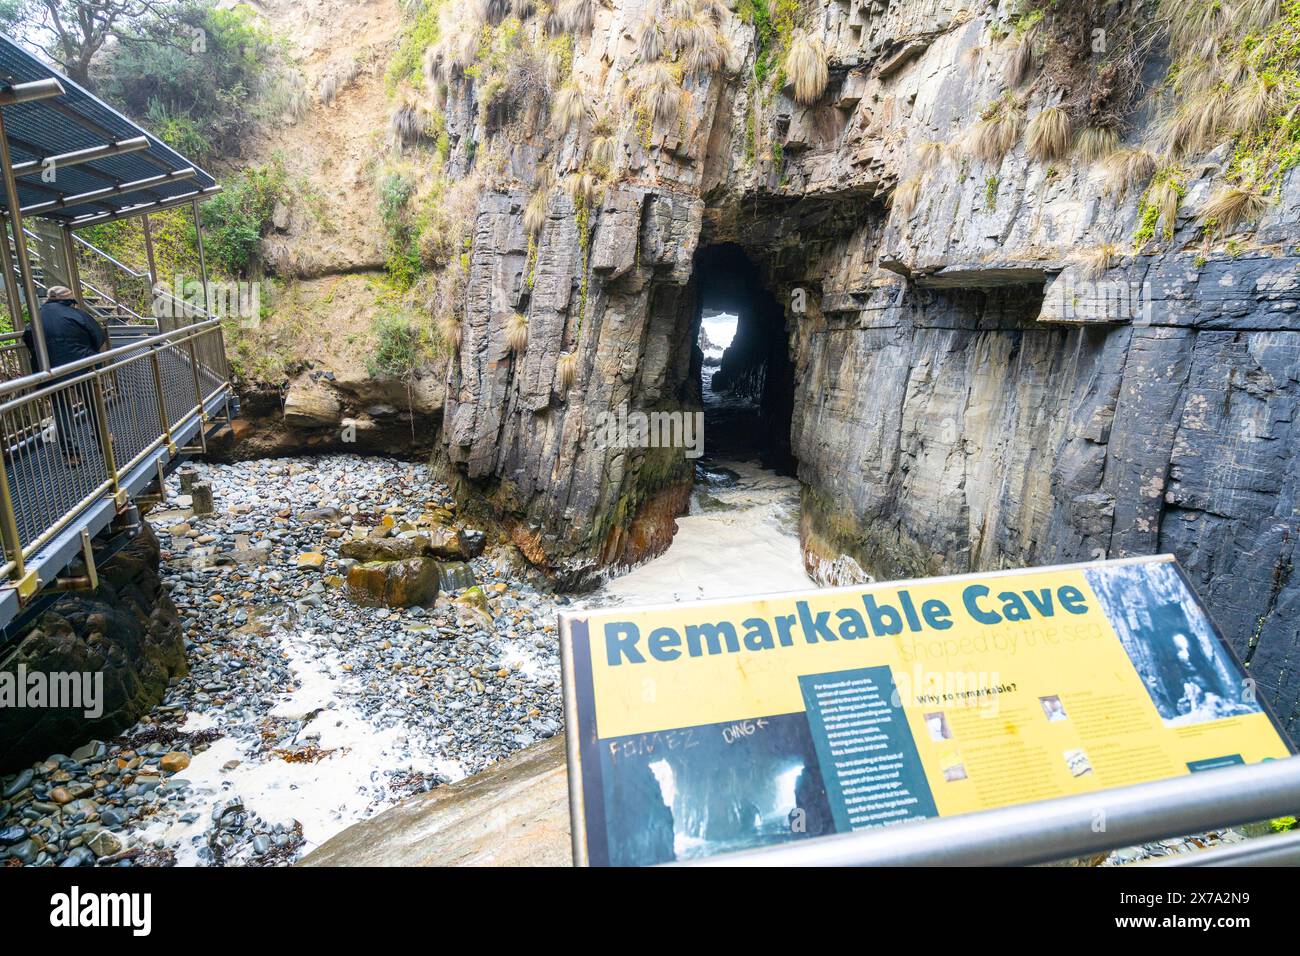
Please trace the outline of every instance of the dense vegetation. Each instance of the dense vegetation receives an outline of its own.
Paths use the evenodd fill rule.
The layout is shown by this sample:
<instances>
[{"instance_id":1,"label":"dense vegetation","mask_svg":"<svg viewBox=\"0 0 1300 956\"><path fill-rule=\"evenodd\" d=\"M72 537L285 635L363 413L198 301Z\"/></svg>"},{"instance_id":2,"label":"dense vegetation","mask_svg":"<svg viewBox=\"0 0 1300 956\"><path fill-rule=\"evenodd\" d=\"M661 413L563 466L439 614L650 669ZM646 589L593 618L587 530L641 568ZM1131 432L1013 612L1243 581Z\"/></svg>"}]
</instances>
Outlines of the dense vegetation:
<instances>
[{"instance_id":1,"label":"dense vegetation","mask_svg":"<svg viewBox=\"0 0 1300 956\"><path fill-rule=\"evenodd\" d=\"M269 78L280 57L279 45L246 5L221 10L209 2L187 1L163 15L153 14L135 22L122 32L118 43L95 64L92 74L100 95L142 122L169 144L202 163L209 163L231 152L240 139L274 107Z\"/></svg>"}]
</instances>

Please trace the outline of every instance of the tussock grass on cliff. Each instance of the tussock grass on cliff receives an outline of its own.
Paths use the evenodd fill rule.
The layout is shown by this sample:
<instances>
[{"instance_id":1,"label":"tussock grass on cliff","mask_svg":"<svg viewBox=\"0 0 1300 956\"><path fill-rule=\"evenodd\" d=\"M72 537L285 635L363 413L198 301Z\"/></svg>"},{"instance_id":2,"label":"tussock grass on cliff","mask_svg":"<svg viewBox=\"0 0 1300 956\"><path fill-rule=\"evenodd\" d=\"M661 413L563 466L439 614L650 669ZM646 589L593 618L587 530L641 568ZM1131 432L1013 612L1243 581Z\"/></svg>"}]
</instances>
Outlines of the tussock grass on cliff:
<instances>
[{"instance_id":1,"label":"tussock grass on cliff","mask_svg":"<svg viewBox=\"0 0 1300 956\"><path fill-rule=\"evenodd\" d=\"M1282 101L1277 80L1268 74L1251 73L1232 93L1228 115L1233 131L1239 134L1247 134L1266 125Z\"/></svg>"},{"instance_id":2,"label":"tussock grass on cliff","mask_svg":"<svg viewBox=\"0 0 1300 956\"><path fill-rule=\"evenodd\" d=\"M547 23L548 29L552 34L566 33L578 36L586 35L593 30L596 10L596 0L560 0Z\"/></svg>"},{"instance_id":3,"label":"tussock grass on cliff","mask_svg":"<svg viewBox=\"0 0 1300 956\"><path fill-rule=\"evenodd\" d=\"M666 128L675 121L680 101L681 92L669 66L661 61L642 65L637 70L629 87L629 92L646 114L655 127Z\"/></svg>"},{"instance_id":4,"label":"tussock grass on cliff","mask_svg":"<svg viewBox=\"0 0 1300 956\"><path fill-rule=\"evenodd\" d=\"M1022 33L1004 65L1004 78L1009 87L1015 88L1021 86L1031 73L1034 63L1034 44L1037 33L1033 28Z\"/></svg>"},{"instance_id":5,"label":"tussock grass on cliff","mask_svg":"<svg viewBox=\"0 0 1300 956\"><path fill-rule=\"evenodd\" d=\"M1071 143L1072 131L1070 118L1067 111L1059 107L1048 107L1041 111L1029 122L1026 133L1027 146L1030 156L1040 162L1050 162L1062 158L1068 153Z\"/></svg>"},{"instance_id":6,"label":"tussock grass on cliff","mask_svg":"<svg viewBox=\"0 0 1300 956\"><path fill-rule=\"evenodd\" d=\"M1269 206L1269 198L1257 189L1234 185L1224 185L1215 191L1201 209L1197 222L1208 229L1215 229L1223 234L1228 234L1241 225L1259 219Z\"/></svg>"},{"instance_id":7,"label":"tussock grass on cliff","mask_svg":"<svg viewBox=\"0 0 1300 956\"><path fill-rule=\"evenodd\" d=\"M577 353L570 352L560 356L556 366L558 390L563 394L567 393L571 388L576 378L577 368Z\"/></svg>"},{"instance_id":8,"label":"tussock grass on cliff","mask_svg":"<svg viewBox=\"0 0 1300 956\"><path fill-rule=\"evenodd\" d=\"M1206 150L1216 145L1229 109L1229 94L1225 87L1217 85L1187 97L1161 121L1157 135L1157 142L1163 150L1175 156L1181 156Z\"/></svg>"},{"instance_id":9,"label":"tussock grass on cliff","mask_svg":"<svg viewBox=\"0 0 1300 956\"><path fill-rule=\"evenodd\" d=\"M563 86L555 97L552 109L552 131L554 135L562 137L581 121L586 111L585 97L581 89L574 80Z\"/></svg>"},{"instance_id":10,"label":"tussock grass on cliff","mask_svg":"<svg viewBox=\"0 0 1300 956\"><path fill-rule=\"evenodd\" d=\"M1118 198L1148 182L1156 170L1156 157L1150 150L1140 147L1121 147L1103 159L1104 187L1107 195Z\"/></svg>"},{"instance_id":11,"label":"tussock grass on cliff","mask_svg":"<svg viewBox=\"0 0 1300 956\"><path fill-rule=\"evenodd\" d=\"M1018 140L1024 121L1024 106L1013 97L1004 96L985 109L980 119L971 130L967 143L968 152L987 162L999 162Z\"/></svg>"},{"instance_id":12,"label":"tussock grass on cliff","mask_svg":"<svg viewBox=\"0 0 1300 956\"><path fill-rule=\"evenodd\" d=\"M919 175L910 177L899 184L889 198L889 203L892 209L900 216L905 219L914 211L919 199L922 179Z\"/></svg>"},{"instance_id":13,"label":"tussock grass on cliff","mask_svg":"<svg viewBox=\"0 0 1300 956\"><path fill-rule=\"evenodd\" d=\"M1183 172L1177 167L1167 167L1158 171L1139 204L1139 226L1134 238L1134 245L1138 248L1158 237L1171 239L1175 231L1179 209L1185 190Z\"/></svg>"},{"instance_id":14,"label":"tussock grass on cliff","mask_svg":"<svg viewBox=\"0 0 1300 956\"><path fill-rule=\"evenodd\" d=\"M1194 53L1211 57L1217 53L1220 41L1232 27L1238 4L1219 0L1161 0L1158 10L1159 16L1167 23L1172 47L1179 53ZM1259 0L1248 0L1245 6L1249 7Z\"/></svg>"},{"instance_id":15,"label":"tussock grass on cliff","mask_svg":"<svg viewBox=\"0 0 1300 956\"><path fill-rule=\"evenodd\" d=\"M535 236L541 230L545 223L548 214L549 202L548 190L537 188L531 196L524 211L524 226L527 233L531 236Z\"/></svg>"},{"instance_id":16,"label":"tussock grass on cliff","mask_svg":"<svg viewBox=\"0 0 1300 956\"><path fill-rule=\"evenodd\" d=\"M793 38L785 62L785 75L794 88L796 102L806 106L815 103L825 90L829 80L829 73L826 49L820 39L801 32Z\"/></svg>"},{"instance_id":17,"label":"tussock grass on cliff","mask_svg":"<svg viewBox=\"0 0 1300 956\"><path fill-rule=\"evenodd\" d=\"M528 325L527 318L519 313L513 313L506 322L506 340L508 348L514 353L518 355L522 354L526 349L528 341Z\"/></svg>"},{"instance_id":18,"label":"tussock grass on cliff","mask_svg":"<svg viewBox=\"0 0 1300 956\"><path fill-rule=\"evenodd\" d=\"M1091 126L1081 130L1076 139L1076 149L1081 159L1085 162L1094 162L1102 159L1118 148L1119 142L1119 135L1114 129Z\"/></svg>"},{"instance_id":19,"label":"tussock grass on cliff","mask_svg":"<svg viewBox=\"0 0 1300 956\"><path fill-rule=\"evenodd\" d=\"M731 54L730 46L725 36L715 23L696 17L692 27L683 33L679 48L686 73L699 78L721 72L726 65Z\"/></svg>"},{"instance_id":20,"label":"tussock grass on cliff","mask_svg":"<svg viewBox=\"0 0 1300 956\"><path fill-rule=\"evenodd\" d=\"M462 340L462 327L457 315L450 314L442 317L439 321L439 331L442 339L450 353L454 355L459 352Z\"/></svg>"},{"instance_id":21,"label":"tussock grass on cliff","mask_svg":"<svg viewBox=\"0 0 1300 956\"><path fill-rule=\"evenodd\" d=\"M638 54L641 61L645 63L656 61L664 54L666 42L663 30L657 18L649 17L642 23L638 38Z\"/></svg>"},{"instance_id":22,"label":"tussock grass on cliff","mask_svg":"<svg viewBox=\"0 0 1300 956\"><path fill-rule=\"evenodd\" d=\"M946 152L947 144L940 140L923 140L915 147L915 157L923 172L935 167L941 160Z\"/></svg>"},{"instance_id":23,"label":"tussock grass on cliff","mask_svg":"<svg viewBox=\"0 0 1300 956\"><path fill-rule=\"evenodd\" d=\"M1223 234L1259 218L1276 198L1284 174L1300 160L1300 0L1161 0L1159 13L1169 37L1172 60L1165 83L1159 90L1166 106L1156 141L1157 148L1175 157L1189 157L1229 144L1221 183L1198 214L1197 222L1205 231ZM1149 211L1136 240L1149 228L1151 215Z\"/></svg>"},{"instance_id":24,"label":"tussock grass on cliff","mask_svg":"<svg viewBox=\"0 0 1300 956\"><path fill-rule=\"evenodd\" d=\"M1081 264L1085 278L1093 279L1098 277L1113 267L1120 257L1120 250L1114 243L1104 243L1078 254L1078 258Z\"/></svg>"},{"instance_id":25,"label":"tussock grass on cliff","mask_svg":"<svg viewBox=\"0 0 1300 956\"><path fill-rule=\"evenodd\" d=\"M587 147L587 161L593 169L605 174L612 168L615 158L618 144L614 136L594 131Z\"/></svg>"},{"instance_id":26,"label":"tussock grass on cliff","mask_svg":"<svg viewBox=\"0 0 1300 956\"><path fill-rule=\"evenodd\" d=\"M564 189L575 207L587 207L592 205L600 195L601 183L593 174L588 171L580 169L569 174L564 181Z\"/></svg>"}]
</instances>

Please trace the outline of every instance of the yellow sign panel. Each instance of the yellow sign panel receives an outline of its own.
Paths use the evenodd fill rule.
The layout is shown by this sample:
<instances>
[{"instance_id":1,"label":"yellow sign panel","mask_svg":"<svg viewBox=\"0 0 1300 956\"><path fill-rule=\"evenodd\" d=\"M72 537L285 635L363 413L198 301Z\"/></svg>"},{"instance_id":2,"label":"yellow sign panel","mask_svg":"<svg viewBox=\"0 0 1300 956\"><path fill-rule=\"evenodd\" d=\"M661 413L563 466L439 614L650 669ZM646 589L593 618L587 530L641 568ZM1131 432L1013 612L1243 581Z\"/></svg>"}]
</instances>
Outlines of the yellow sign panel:
<instances>
[{"instance_id":1,"label":"yellow sign panel","mask_svg":"<svg viewBox=\"0 0 1300 956\"><path fill-rule=\"evenodd\" d=\"M1082 793L1289 755L1289 745L1173 560L1165 557L783 594L747 600L562 614L575 853L580 863L629 864L664 862L795 839Z\"/></svg>"}]
</instances>

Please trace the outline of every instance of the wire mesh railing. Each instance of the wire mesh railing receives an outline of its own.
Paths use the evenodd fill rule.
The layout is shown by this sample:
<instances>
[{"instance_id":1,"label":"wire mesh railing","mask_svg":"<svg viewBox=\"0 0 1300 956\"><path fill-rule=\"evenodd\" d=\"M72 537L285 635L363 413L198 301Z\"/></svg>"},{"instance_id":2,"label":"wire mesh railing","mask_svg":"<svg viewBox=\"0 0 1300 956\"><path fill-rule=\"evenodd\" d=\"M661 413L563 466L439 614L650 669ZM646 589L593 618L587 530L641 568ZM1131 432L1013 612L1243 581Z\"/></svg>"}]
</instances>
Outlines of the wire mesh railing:
<instances>
[{"instance_id":1,"label":"wire mesh railing","mask_svg":"<svg viewBox=\"0 0 1300 956\"><path fill-rule=\"evenodd\" d=\"M177 436L205 411L228 387L220 321L209 320L145 339L54 370L0 383L0 534L6 562L0 570L0 584L19 584L20 594L27 579L27 560L72 524L89 507L107 494L124 506L126 476L162 446L174 453ZM221 355L214 368L204 359Z\"/></svg>"}]
</instances>

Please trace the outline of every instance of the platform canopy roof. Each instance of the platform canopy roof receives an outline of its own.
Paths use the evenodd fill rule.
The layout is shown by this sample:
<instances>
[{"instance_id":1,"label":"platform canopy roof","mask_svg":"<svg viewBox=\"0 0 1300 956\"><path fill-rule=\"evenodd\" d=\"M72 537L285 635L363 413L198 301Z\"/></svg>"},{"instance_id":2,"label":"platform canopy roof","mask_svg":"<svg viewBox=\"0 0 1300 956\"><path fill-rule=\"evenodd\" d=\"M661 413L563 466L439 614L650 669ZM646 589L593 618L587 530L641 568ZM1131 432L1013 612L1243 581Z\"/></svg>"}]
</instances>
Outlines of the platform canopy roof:
<instances>
[{"instance_id":1,"label":"platform canopy roof","mask_svg":"<svg viewBox=\"0 0 1300 956\"><path fill-rule=\"evenodd\" d=\"M215 193L220 189L211 175L65 76L53 70L4 34L0 34L0 108L15 174L22 217L44 217L77 226L153 211ZM41 84L47 87L56 80L63 92L32 99ZM5 190L0 190L0 209L7 206Z\"/></svg>"}]
</instances>

